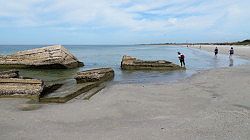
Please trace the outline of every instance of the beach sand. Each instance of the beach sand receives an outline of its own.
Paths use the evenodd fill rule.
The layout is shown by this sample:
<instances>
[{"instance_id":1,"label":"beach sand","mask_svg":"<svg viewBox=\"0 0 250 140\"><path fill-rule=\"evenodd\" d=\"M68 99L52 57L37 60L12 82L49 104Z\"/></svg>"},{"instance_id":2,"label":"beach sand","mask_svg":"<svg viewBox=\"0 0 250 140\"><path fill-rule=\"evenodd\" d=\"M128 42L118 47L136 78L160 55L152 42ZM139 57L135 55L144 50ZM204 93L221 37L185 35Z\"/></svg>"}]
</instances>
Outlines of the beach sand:
<instances>
[{"instance_id":1,"label":"beach sand","mask_svg":"<svg viewBox=\"0 0 250 140\"><path fill-rule=\"evenodd\" d=\"M206 139L212 140L216 139L235 140L237 139L246 140L250 138L250 72L250 65L244 65L235 67L216 69L201 72L187 79L175 83L163 84L118 84L109 86L87 101L79 98L64 104L44 104L39 109L31 111L20 111L20 104L23 104L28 100L24 99L0 99L0 140L29 140L40 139L53 140L57 139L64 140L74 139L85 140L153 140ZM236 54L245 58L249 58L250 54L250 48L245 48L241 51L235 48ZM210 50L209 47L202 46L202 49ZM223 52L222 47L218 51ZM212 45L211 50L215 49ZM224 52L228 51L226 47Z\"/></svg>"},{"instance_id":2,"label":"beach sand","mask_svg":"<svg viewBox=\"0 0 250 140\"><path fill-rule=\"evenodd\" d=\"M237 46L221 45L192 45L188 47L195 48L205 50L210 52L214 52L215 47L218 47L219 53L220 55L220 53L227 54L229 55L229 51L231 47L233 47L235 51L235 55L237 55L243 58L248 59L250 58L249 52L250 46L243 46L239 45Z\"/></svg>"}]
</instances>

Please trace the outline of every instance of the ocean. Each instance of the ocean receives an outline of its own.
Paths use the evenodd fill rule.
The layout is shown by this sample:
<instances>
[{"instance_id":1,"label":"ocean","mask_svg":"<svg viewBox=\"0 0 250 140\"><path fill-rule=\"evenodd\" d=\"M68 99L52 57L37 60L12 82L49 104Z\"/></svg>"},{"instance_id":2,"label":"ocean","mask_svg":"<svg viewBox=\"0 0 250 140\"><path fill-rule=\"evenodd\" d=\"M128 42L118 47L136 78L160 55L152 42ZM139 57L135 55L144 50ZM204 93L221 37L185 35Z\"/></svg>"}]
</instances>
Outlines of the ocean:
<instances>
[{"instance_id":1,"label":"ocean","mask_svg":"<svg viewBox=\"0 0 250 140\"><path fill-rule=\"evenodd\" d=\"M85 66L80 68L63 70L61 69L53 69L49 70L41 69L21 69L20 74L26 77L30 77L37 78L50 82L72 78L75 76L76 72L93 68L110 67L115 70L115 77L113 81L115 83L162 83L173 82L187 78L200 71L217 68L226 67L236 66L244 64L249 63L249 61L233 56L233 59L229 59L228 55L219 54L216 58L213 53L208 52L197 49L189 48L185 47L167 46L135 45L65 45L65 47L81 61L84 62ZM123 55L128 55L133 56L140 59L147 60L167 60L177 64L179 64L179 61L177 57L177 53L178 51L182 52L185 56L186 68L188 69L184 71L170 71L166 72L160 71L121 71L120 66L121 60ZM18 51L41 47L43 47L46 45L0 45L0 55L5 55L9 54L14 53Z\"/></svg>"}]
</instances>

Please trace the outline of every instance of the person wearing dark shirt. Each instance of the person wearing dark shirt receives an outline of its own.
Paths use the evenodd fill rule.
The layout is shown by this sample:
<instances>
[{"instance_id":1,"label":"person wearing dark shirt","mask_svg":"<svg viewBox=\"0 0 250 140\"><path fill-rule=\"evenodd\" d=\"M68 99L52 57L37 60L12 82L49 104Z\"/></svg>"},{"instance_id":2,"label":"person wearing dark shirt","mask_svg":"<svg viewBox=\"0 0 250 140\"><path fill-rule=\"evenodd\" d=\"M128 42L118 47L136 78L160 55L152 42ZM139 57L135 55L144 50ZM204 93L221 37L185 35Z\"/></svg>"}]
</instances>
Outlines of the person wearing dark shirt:
<instances>
[{"instance_id":1,"label":"person wearing dark shirt","mask_svg":"<svg viewBox=\"0 0 250 140\"><path fill-rule=\"evenodd\" d=\"M185 68L185 58L184 54L183 54L179 52L178 53L178 57L182 68L183 65Z\"/></svg>"},{"instance_id":2,"label":"person wearing dark shirt","mask_svg":"<svg viewBox=\"0 0 250 140\"><path fill-rule=\"evenodd\" d=\"M229 57L231 58L234 53L234 50L232 46L231 49L229 51Z\"/></svg>"},{"instance_id":3,"label":"person wearing dark shirt","mask_svg":"<svg viewBox=\"0 0 250 140\"><path fill-rule=\"evenodd\" d=\"M215 55L216 57L218 53L218 48L216 47L214 51Z\"/></svg>"}]
</instances>

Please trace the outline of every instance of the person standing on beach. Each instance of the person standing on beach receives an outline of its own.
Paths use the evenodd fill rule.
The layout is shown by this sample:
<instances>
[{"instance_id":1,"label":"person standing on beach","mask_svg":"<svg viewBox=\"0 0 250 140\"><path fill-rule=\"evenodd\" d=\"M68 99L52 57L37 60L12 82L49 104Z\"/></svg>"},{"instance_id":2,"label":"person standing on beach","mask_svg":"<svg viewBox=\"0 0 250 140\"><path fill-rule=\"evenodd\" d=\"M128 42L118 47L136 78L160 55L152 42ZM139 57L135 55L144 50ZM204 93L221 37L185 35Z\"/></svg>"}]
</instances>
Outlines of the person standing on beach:
<instances>
[{"instance_id":1,"label":"person standing on beach","mask_svg":"<svg viewBox=\"0 0 250 140\"><path fill-rule=\"evenodd\" d=\"M218 53L218 48L216 47L214 51L215 55L216 57Z\"/></svg>"},{"instance_id":2,"label":"person standing on beach","mask_svg":"<svg viewBox=\"0 0 250 140\"><path fill-rule=\"evenodd\" d=\"M234 50L232 46L231 49L229 51L229 57L231 58L234 53Z\"/></svg>"},{"instance_id":3,"label":"person standing on beach","mask_svg":"<svg viewBox=\"0 0 250 140\"><path fill-rule=\"evenodd\" d=\"M184 54L183 54L179 52L178 53L178 57L180 61L181 67L184 66L185 68L185 58Z\"/></svg>"}]
</instances>

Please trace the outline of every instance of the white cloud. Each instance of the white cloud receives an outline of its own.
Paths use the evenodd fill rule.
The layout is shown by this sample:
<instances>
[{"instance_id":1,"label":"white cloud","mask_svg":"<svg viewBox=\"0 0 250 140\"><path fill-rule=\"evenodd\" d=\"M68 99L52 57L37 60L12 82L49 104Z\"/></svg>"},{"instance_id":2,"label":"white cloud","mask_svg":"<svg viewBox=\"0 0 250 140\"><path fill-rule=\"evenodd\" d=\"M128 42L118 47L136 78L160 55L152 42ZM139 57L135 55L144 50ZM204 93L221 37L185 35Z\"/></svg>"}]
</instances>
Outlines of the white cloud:
<instances>
[{"instance_id":1,"label":"white cloud","mask_svg":"<svg viewBox=\"0 0 250 140\"><path fill-rule=\"evenodd\" d=\"M240 21L239 25L246 21L250 17L246 13L249 8L250 2L237 0L223 0L219 1L215 0L206 1L192 0L140 0L136 1L128 0L69 0L8 0L10 1L0 0L0 26L44 26L57 27L75 29L87 26L90 28L98 27L115 28L128 29L132 31L147 31L166 32L175 30L190 29L202 30L210 28L216 25L221 18L226 20L222 22L231 22L235 20Z\"/></svg>"}]
</instances>

